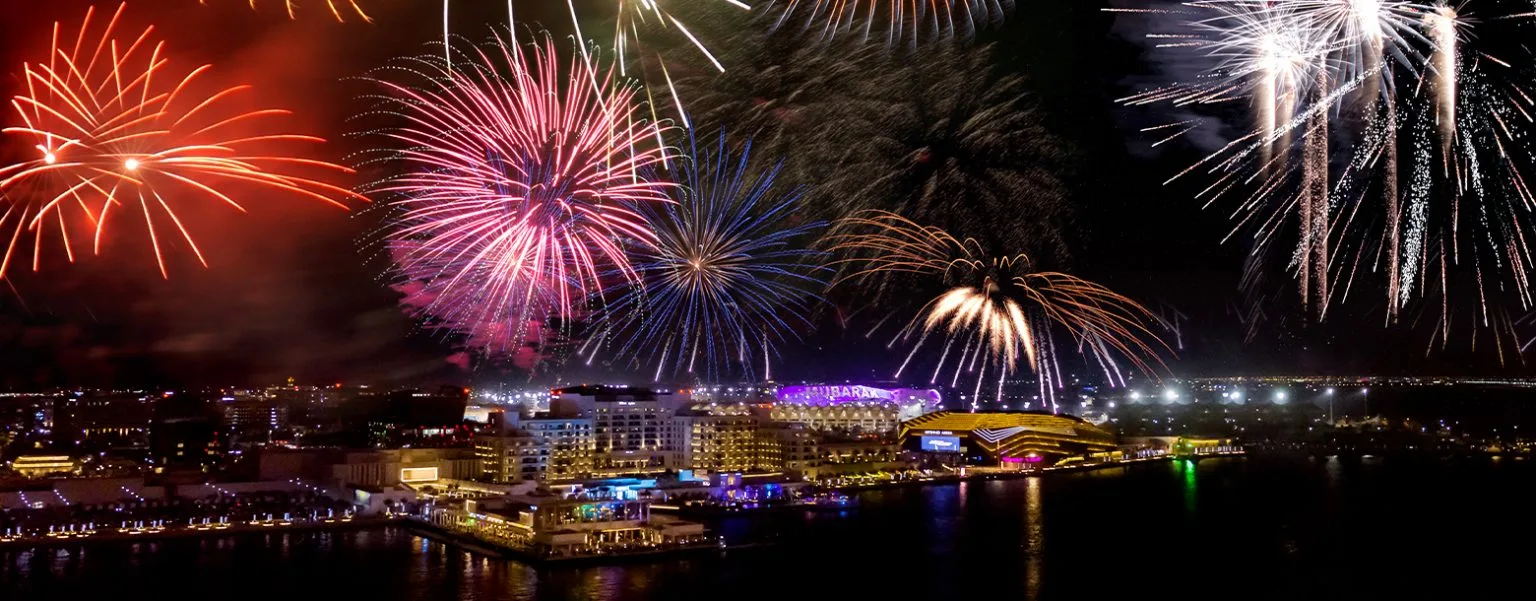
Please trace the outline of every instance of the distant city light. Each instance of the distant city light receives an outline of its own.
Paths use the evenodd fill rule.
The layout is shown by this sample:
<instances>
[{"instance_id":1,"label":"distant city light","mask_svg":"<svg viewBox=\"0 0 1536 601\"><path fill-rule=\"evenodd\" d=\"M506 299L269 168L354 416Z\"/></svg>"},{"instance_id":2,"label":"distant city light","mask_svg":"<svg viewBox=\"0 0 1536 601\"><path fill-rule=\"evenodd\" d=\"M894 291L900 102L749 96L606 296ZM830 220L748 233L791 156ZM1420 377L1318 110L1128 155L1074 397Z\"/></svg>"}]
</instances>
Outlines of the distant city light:
<instances>
[{"instance_id":1,"label":"distant city light","mask_svg":"<svg viewBox=\"0 0 1536 601\"><path fill-rule=\"evenodd\" d=\"M1163 395L1166 400L1171 401L1177 400L1179 396L1178 392L1171 388L1165 390Z\"/></svg>"}]
</instances>

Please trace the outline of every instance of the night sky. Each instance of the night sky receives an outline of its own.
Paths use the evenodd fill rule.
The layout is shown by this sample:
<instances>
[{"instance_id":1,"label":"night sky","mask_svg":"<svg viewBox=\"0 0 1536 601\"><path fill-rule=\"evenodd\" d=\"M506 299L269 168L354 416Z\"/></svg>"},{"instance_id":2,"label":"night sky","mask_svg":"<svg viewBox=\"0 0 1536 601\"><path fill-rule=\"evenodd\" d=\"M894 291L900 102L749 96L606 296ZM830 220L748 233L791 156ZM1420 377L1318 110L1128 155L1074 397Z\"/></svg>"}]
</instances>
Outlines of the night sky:
<instances>
[{"instance_id":1,"label":"night sky","mask_svg":"<svg viewBox=\"0 0 1536 601\"><path fill-rule=\"evenodd\" d=\"M518 368L479 364L465 372L463 356L441 336L415 330L388 285L384 261L363 243L379 222L379 210L345 211L285 196L248 201L248 215L220 209L196 215L193 225L211 267L203 270L188 253L172 253L170 280L161 279L141 240L126 241L108 255L14 272L10 286L0 284L0 374L3 386L267 384L293 376L308 383L528 380ZM1136 24L1102 12L1102 0L1035 2L977 40L997 44L998 69L1026 72L1052 131L1070 144L1075 152L1068 174L1075 217L1066 269L1101 282L1177 319L1184 349L1168 361L1175 375L1515 372L1519 365L1501 367L1486 344L1474 349L1468 340L1426 355L1428 327L1382 328L1381 309L1362 299L1318 326L1297 309L1286 273L1271 272L1265 325L1248 341L1236 312L1245 246L1239 241L1220 244L1229 227L1222 209L1202 210L1192 198L1194 183L1164 187L1162 181L1201 155L1188 142L1150 150L1151 137L1136 130L1160 119L1114 103L1150 77L1157 66L1144 58ZM130 0L128 31L152 22L171 44L174 61L215 64L218 77L251 82L263 104L295 108L295 126L332 140L320 153L341 163L359 146L348 120L371 85L355 78L395 56L423 52L441 29L437 2L377 1L376 24L336 23L313 7L294 22L279 13L280 0L261 1L266 11L253 14L244 0L212 0L203 8L194 0ZM785 345L778 380L885 377L900 357L862 336L865 328L824 323L802 346ZM0 61L11 75L0 82L7 98L16 92L21 62L44 54L52 21L76 25L88 1L8 3L0 23ZM459 0L454 29L475 38L503 13L505 3ZM537 19L558 32L569 27L562 2L520 2L520 19ZM8 139L0 149L0 163L27 151ZM567 380L609 375L597 370L567 370Z\"/></svg>"}]
</instances>

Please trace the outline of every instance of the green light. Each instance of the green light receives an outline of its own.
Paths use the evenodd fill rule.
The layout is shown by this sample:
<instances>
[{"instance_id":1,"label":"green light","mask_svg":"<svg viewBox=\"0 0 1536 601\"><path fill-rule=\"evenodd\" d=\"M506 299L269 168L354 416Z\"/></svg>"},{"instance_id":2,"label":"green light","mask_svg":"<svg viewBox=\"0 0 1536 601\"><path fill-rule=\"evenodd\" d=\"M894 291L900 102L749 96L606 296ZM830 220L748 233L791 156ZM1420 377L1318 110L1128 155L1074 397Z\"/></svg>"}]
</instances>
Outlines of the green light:
<instances>
[{"instance_id":1,"label":"green light","mask_svg":"<svg viewBox=\"0 0 1536 601\"><path fill-rule=\"evenodd\" d=\"M1186 511L1190 513L1194 512L1196 508L1196 490L1197 486L1196 465L1194 460L1191 459L1187 460L1178 460L1183 464L1182 468L1184 476L1184 494Z\"/></svg>"}]
</instances>

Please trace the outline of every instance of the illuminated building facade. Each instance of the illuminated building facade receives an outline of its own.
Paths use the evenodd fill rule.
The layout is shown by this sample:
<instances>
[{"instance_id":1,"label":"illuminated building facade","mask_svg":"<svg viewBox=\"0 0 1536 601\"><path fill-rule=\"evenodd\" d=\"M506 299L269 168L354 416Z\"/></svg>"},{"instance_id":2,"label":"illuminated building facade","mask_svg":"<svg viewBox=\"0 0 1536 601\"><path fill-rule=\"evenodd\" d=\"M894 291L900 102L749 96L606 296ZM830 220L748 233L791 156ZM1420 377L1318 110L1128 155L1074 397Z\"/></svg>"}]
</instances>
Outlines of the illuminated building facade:
<instances>
[{"instance_id":1,"label":"illuminated building facade","mask_svg":"<svg viewBox=\"0 0 1536 601\"><path fill-rule=\"evenodd\" d=\"M401 484L416 484L432 482L440 479L457 480L470 480L481 474L480 462L473 449L391 449L375 451L347 453L340 463L332 465L332 476L340 482L353 485L386 488Z\"/></svg>"},{"instance_id":2,"label":"illuminated building facade","mask_svg":"<svg viewBox=\"0 0 1536 601\"><path fill-rule=\"evenodd\" d=\"M590 417L593 421L593 474L599 476L658 473L678 465L680 433L674 420L675 414L686 405L686 395L669 391L630 387L600 386L579 386L552 391L551 415Z\"/></svg>"},{"instance_id":3,"label":"illuminated building facade","mask_svg":"<svg viewBox=\"0 0 1536 601\"><path fill-rule=\"evenodd\" d=\"M585 418L518 418L514 416L507 421L508 429L498 434L480 434L475 436L476 456L480 459L482 475L496 482L514 482L527 481L552 482L576 480L588 477L592 472L594 451L593 420Z\"/></svg>"},{"instance_id":4,"label":"illuminated building facade","mask_svg":"<svg viewBox=\"0 0 1536 601\"><path fill-rule=\"evenodd\" d=\"M819 439L805 424L777 422L768 422L759 424L757 454L757 467L762 470L779 472L808 479L814 479L819 476L822 460Z\"/></svg>"},{"instance_id":5,"label":"illuminated building facade","mask_svg":"<svg viewBox=\"0 0 1536 601\"><path fill-rule=\"evenodd\" d=\"M223 426L235 437L246 440L268 440L272 433L284 430L288 427L288 409L275 398L264 396L226 397L219 402Z\"/></svg>"},{"instance_id":6,"label":"illuminated building facade","mask_svg":"<svg viewBox=\"0 0 1536 601\"><path fill-rule=\"evenodd\" d=\"M1031 412L986 413L937 412L904 422L901 427L899 441L902 449L919 452L956 455L966 462L976 464L1025 464L1050 465L1096 456L1106 459L1118 450L1113 434L1077 417Z\"/></svg>"},{"instance_id":7,"label":"illuminated building facade","mask_svg":"<svg viewBox=\"0 0 1536 601\"><path fill-rule=\"evenodd\" d=\"M499 499L452 501L424 506L422 518L440 527L479 538L495 545L543 557L578 556L614 550L657 549L710 543L703 525L664 516L651 516L649 502L628 498L574 498L510 496Z\"/></svg>"},{"instance_id":8,"label":"illuminated building facade","mask_svg":"<svg viewBox=\"0 0 1536 601\"><path fill-rule=\"evenodd\" d=\"M54 446L63 449L140 448L149 446L150 423L154 417L155 397L133 393L103 393L99 394L71 394L55 397L51 405L50 425Z\"/></svg>"},{"instance_id":9,"label":"illuminated building facade","mask_svg":"<svg viewBox=\"0 0 1536 601\"><path fill-rule=\"evenodd\" d=\"M585 478L592 473L595 449L594 420L586 418L563 418L541 417L530 419L521 419L518 423L520 428L542 442L547 453L544 473L539 481L564 481Z\"/></svg>"},{"instance_id":10,"label":"illuminated building facade","mask_svg":"<svg viewBox=\"0 0 1536 601\"><path fill-rule=\"evenodd\" d=\"M475 455L479 461L482 477L493 482L506 483L525 481L542 481L545 475L548 461L547 446L544 442L524 432L513 432L504 434L477 434L474 438Z\"/></svg>"},{"instance_id":11,"label":"illuminated building facade","mask_svg":"<svg viewBox=\"0 0 1536 601\"><path fill-rule=\"evenodd\" d=\"M673 419L680 439L677 444L679 467L702 471L750 471L758 466L758 419L749 414L744 405L700 406L679 412Z\"/></svg>"},{"instance_id":12,"label":"illuminated building facade","mask_svg":"<svg viewBox=\"0 0 1536 601\"><path fill-rule=\"evenodd\" d=\"M51 476L65 476L78 474L80 467L78 462L72 457L65 455L23 455L10 462L10 469L25 478L41 478Z\"/></svg>"},{"instance_id":13,"label":"illuminated building facade","mask_svg":"<svg viewBox=\"0 0 1536 601\"><path fill-rule=\"evenodd\" d=\"M776 404L771 410L771 418L776 421L802 424L814 430L836 432L887 434L896 432L901 420L899 407L888 403L873 403L852 402L833 405Z\"/></svg>"},{"instance_id":14,"label":"illuminated building facade","mask_svg":"<svg viewBox=\"0 0 1536 601\"><path fill-rule=\"evenodd\" d=\"M801 423L815 430L888 435L895 434L901 422L937 410L942 400L938 391L925 389L888 389L858 385L807 385L781 387L770 415L775 421Z\"/></svg>"}]
</instances>

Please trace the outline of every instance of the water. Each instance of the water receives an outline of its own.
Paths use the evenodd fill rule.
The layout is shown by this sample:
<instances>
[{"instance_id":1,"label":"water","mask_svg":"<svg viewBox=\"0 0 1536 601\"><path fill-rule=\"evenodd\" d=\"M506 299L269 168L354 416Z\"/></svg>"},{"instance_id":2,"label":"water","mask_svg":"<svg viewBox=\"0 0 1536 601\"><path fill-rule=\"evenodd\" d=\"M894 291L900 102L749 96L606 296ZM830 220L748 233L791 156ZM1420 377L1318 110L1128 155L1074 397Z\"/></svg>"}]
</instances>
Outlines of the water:
<instances>
[{"instance_id":1,"label":"water","mask_svg":"<svg viewBox=\"0 0 1536 601\"><path fill-rule=\"evenodd\" d=\"M1536 515L1525 491L1536 470L1530 461L1415 462L1369 459L1354 461L1230 459L1145 465L1094 473L865 492L852 512L736 520L721 525L729 537L776 537L773 547L732 552L728 555L613 567L536 569L513 562L483 558L394 530L254 536L0 554L0 599L367 599L371 601L571 599L641 600L720 599L1092 599L1133 596L1250 599L1360 599L1481 598L1525 590L1528 566L1536 554Z\"/></svg>"}]
</instances>

